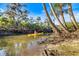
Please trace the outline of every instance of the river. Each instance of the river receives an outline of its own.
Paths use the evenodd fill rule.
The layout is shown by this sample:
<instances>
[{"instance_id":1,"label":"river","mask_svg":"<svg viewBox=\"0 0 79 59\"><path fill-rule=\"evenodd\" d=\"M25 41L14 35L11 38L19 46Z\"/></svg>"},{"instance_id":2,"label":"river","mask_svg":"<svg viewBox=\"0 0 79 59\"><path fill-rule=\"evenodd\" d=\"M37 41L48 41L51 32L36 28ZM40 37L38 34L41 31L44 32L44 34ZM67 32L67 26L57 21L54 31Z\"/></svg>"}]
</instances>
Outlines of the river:
<instances>
[{"instance_id":1,"label":"river","mask_svg":"<svg viewBox=\"0 0 79 59\"><path fill-rule=\"evenodd\" d=\"M33 37L29 37L26 35L19 35L15 36L5 36L0 38L0 56L38 56L42 55L41 51L45 48L47 47L43 44L40 43L43 43L48 40L47 39L48 36L37 36L35 37L31 36Z\"/></svg>"}]
</instances>

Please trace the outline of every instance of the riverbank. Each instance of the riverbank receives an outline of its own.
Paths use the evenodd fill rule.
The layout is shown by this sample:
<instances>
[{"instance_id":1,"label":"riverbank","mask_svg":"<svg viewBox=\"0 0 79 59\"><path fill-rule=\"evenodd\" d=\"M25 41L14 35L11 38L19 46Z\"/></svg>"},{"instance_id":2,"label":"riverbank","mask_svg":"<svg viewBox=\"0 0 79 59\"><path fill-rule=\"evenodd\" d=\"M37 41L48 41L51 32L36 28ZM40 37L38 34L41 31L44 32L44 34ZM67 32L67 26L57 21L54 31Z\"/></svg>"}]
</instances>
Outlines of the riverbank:
<instances>
[{"instance_id":1,"label":"riverbank","mask_svg":"<svg viewBox=\"0 0 79 59\"><path fill-rule=\"evenodd\" d=\"M44 55L47 56L79 56L79 36L74 38L67 38L55 37L51 36L50 38L49 36L48 43L46 45L47 47L44 52L46 51L48 53ZM76 32L74 33L78 35L78 32Z\"/></svg>"},{"instance_id":2,"label":"riverbank","mask_svg":"<svg viewBox=\"0 0 79 59\"><path fill-rule=\"evenodd\" d=\"M72 41L67 41L57 44L49 44L48 43L47 48L50 53L49 55L56 56L79 56L79 40L70 40Z\"/></svg>"},{"instance_id":3,"label":"riverbank","mask_svg":"<svg viewBox=\"0 0 79 59\"><path fill-rule=\"evenodd\" d=\"M42 35L44 34L45 35L49 33L53 33L51 32L37 32L36 34L32 31L10 31L4 30L0 30L0 36L8 36L17 35L21 35L25 34L29 36L33 36Z\"/></svg>"}]
</instances>

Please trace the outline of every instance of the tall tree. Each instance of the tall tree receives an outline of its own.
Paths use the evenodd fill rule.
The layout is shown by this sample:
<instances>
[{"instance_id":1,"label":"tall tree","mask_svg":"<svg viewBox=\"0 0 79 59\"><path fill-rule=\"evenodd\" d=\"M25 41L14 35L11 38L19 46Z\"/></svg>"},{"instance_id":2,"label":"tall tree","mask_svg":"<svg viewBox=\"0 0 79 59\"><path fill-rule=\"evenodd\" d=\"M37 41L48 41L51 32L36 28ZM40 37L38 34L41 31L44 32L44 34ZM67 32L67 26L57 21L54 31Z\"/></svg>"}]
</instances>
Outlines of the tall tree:
<instances>
[{"instance_id":1,"label":"tall tree","mask_svg":"<svg viewBox=\"0 0 79 59\"><path fill-rule=\"evenodd\" d=\"M6 13L8 11L9 13L15 14L15 15L13 15L14 16L14 18L19 19L21 18L22 20L25 19L25 17L27 17L28 16L28 10L27 9L24 9L24 5L19 3L12 3L7 5L8 8L7 8ZM16 14L15 13L16 13Z\"/></svg>"},{"instance_id":2,"label":"tall tree","mask_svg":"<svg viewBox=\"0 0 79 59\"><path fill-rule=\"evenodd\" d=\"M66 33L70 33L69 32L63 25L59 19L53 7L52 3L49 3L52 13L56 20L58 20L60 26Z\"/></svg>"},{"instance_id":3,"label":"tall tree","mask_svg":"<svg viewBox=\"0 0 79 59\"><path fill-rule=\"evenodd\" d=\"M78 29L78 25L73 13L72 8L72 7L71 3L68 3L68 12L70 16L71 20L74 25L76 29Z\"/></svg>"},{"instance_id":4,"label":"tall tree","mask_svg":"<svg viewBox=\"0 0 79 59\"><path fill-rule=\"evenodd\" d=\"M22 20L26 20L28 15L28 13L27 9L23 9L24 7L24 5L19 3L11 3L7 5L7 10L5 11L5 15L6 13L11 19L12 17L14 21L15 19L15 27L19 26L20 24L21 19Z\"/></svg>"},{"instance_id":5,"label":"tall tree","mask_svg":"<svg viewBox=\"0 0 79 59\"><path fill-rule=\"evenodd\" d=\"M47 17L52 29L54 32L59 34L60 33L61 33L59 30L52 21L52 20L49 15L46 7L45 3L43 3L43 7Z\"/></svg>"},{"instance_id":6,"label":"tall tree","mask_svg":"<svg viewBox=\"0 0 79 59\"><path fill-rule=\"evenodd\" d=\"M62 21L66 29L68 29L66 23L65 19L64 18L63 10L62 9L65 5L66 4L59 3L58 5L61 18Z\"/></svg>"}]
</instances>

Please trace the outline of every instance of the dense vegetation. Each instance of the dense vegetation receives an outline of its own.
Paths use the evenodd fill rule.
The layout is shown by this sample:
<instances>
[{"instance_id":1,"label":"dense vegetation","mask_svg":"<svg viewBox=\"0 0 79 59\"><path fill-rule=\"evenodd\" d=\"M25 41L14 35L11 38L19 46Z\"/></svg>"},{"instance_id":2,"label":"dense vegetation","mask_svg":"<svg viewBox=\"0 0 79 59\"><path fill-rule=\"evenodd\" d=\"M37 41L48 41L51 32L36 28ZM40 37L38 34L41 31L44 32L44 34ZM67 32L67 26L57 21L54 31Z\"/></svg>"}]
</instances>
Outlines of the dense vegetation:
<instances>
[{"instance_id":1,"label":"dense vegetation","mask_svg":"<svg viewBox=\"0 0 79 59\"><path fill-rule=\"evenodd\" d=\"M9 32L20 33L33 33L34 31L39 32L52 32L51 28L47 19L43 22L41 19L41 17L37 16L37 18L36 19L32 17L28 17L28 15L30 12L30 11L26 9L22 9L26 6L23 4L18 3L14 3L12 4L7 4L7 7L5 11L4 12L0 12L0 32L7 32L5 31Z\"/></svg>"}]
</instances>

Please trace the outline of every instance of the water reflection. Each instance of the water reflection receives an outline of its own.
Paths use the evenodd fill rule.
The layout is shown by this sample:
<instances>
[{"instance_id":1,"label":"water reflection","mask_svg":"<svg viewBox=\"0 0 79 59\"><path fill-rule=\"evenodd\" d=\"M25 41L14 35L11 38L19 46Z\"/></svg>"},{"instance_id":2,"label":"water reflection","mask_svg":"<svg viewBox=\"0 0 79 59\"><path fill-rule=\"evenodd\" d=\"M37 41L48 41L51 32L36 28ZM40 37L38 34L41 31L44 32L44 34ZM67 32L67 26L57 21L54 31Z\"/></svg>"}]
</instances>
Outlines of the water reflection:
<instances>
[{"instance_id":1,"label":"water reflection","mask_svg":"<svg viewBox=\"0 0 79 59\"><path fill-rule=\"evenodd\" d=\"M0 56L5 56L6 54L5 49L0 49Z\"/></svg>"},{"instance_id":2,"label":"water reflection","mask_svg":"<svg viewBox=\"0 0 79 59\"><path fill-rule=\"evenodd\" d=\"M1 47L0 52L0 56L7 56L5 55L10 56L19 56L23 55L21 56L35 55L40 55L41 48L44 48L39 44L41 43L47 40L48 39L42 38L40 36L40 40L39 37L33 38L29 37L31 38L29 38L25 36L14 36L12 37L5 37L5 38L0 40L0 49Z\"/></svg>"}]
</instances>

